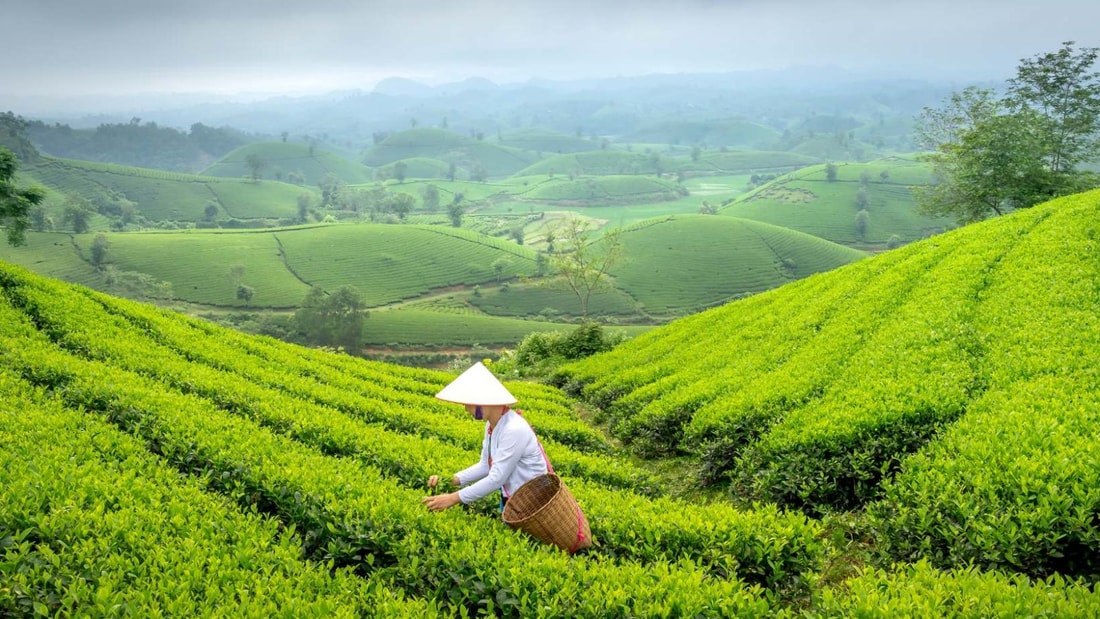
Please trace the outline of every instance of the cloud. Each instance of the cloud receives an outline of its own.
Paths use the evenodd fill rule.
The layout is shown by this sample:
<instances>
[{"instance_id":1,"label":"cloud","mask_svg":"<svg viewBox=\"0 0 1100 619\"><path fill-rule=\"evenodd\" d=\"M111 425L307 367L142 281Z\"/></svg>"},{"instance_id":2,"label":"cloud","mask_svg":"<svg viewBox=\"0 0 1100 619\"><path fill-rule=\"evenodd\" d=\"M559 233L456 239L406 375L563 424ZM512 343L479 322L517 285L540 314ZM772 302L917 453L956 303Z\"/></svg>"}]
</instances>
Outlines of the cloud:
<instances>
[{"instance_id":1,"label":"cloud","mask_svg":"<svg viewBox=\"0 0 1100 619\"><path fill-rule=\"evenodd\" d=\"M131 92L154 90L304 90L354 86L367 87L383 77L397 74L434 82L477 75L513 82L531 77L570 78L658 72L717 71L829 64L858 69L948 74L1009 73L1020 58L1056 48L1064 40L1072 39L1085 46L1098 45L1094 25L1100 18L1100 3L1073 0L950 0L902 1L872 0L698 0L668 1L494 0L377 2L346 0L187 1L142 0L9 0L6 10L6 48L19 51L0 58L1 92L29 93Z\"/></svg>"}]
</instances>

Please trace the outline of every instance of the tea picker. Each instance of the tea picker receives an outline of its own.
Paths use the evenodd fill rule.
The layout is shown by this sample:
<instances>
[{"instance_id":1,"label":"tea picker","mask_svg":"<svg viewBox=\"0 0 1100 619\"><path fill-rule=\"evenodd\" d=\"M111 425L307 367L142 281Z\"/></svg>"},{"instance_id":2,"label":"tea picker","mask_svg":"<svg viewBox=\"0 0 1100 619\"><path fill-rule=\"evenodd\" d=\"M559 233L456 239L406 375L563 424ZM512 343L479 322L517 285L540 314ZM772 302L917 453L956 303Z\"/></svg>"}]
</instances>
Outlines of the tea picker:
<instances>
[{"instance_id":1,"label":"tea picker","mask_svg":"<svg viewBox=\"0 0 1100 619\"><path fill-rule=\"evenodd\" d=\"M423 498L422 502L432 511L442 511L460 503L469 504L499 491L502 517L510 526L524 530L543 542L553 544L571 553L591 545L591 536L588 523L572 495L556 475L534 431L524 417L513 407L518 401L482 362L477 362L435 395L437 399L463 405L474 419L486 422L480 458L478 462L454 474L451 481L459 491ZM427 485L433 489L438 485L439 475L431 475Z\"/></svg>"}]
</instances>

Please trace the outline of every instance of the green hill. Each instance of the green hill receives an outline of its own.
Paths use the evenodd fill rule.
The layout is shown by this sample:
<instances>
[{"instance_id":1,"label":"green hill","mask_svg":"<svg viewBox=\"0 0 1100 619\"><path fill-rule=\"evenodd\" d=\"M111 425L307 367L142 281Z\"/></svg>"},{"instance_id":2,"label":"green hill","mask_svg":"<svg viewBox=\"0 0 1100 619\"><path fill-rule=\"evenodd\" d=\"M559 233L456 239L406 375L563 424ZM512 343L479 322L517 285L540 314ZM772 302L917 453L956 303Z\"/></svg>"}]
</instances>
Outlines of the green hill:
<instances>
[{"instance_id":1,"label":"green hill","mask_svg":"<svg viewBox=\"0 0 1100 619\"><path fill-rule=\"evenodd\" d=\"M498 141L501 145L539 153L556 153L561 154L600 150L600 143L594 141L568 135L551 130L536 128L526 128L501 134Z\"/></svg>"},{"instance_id":2,"label":"green hill","mask_svg":"<svg viewBox=\"0 0 1100 619\"><path fill-rule=\"evenodd\" d=\"M649 176L617 175L568 179L563 177L554 182L540 182L514 197L521 200L545 203L584 205L639 204L674 200L686 195L687 191L671 181Z\"/></svg>"},{"instance_id":3,"label":"green hill","mask_svg":"<svg viewBox=\"0 0 1100 619\"><path fill-rule=\"evenodd\" d=\"M105 234L109 244L104 266L128 273L143 273L158 282L170 282L175 301L201 305L245 308L296 308L312 285L331 291L343 285L355 286L369 306L382 305L422 295L436 288L496 282L495 261L502 260L501 277L510 278L534 273L534 252L509 242L460 229L411 225L357 224L257 231L196 231ZM60 277L101 289L110 289L103 272L89 264L94 235L29 234L27 247L0 247L0 257L52 276ZM254 296L247 302L236 297L238 283L254 288Z\"/></svg>"},{"instance_id":4,"label":"green hill","mask_svg":"<svg viewBox=\"0 0 1100 619\"><path fill-rule=\"evenodd\" d=\"M701 153L698 161L685 160L677 164L676 169L691 174L720 174L766 172L787 172L818 163L820 159L802 154L780 151L759 151L753 150L735 151L706 151Z\"/></svg>"},{"instance_id":5,"label":"green hill","mask_svg":"<svg viewBox=\"0 0 1100 619\"><path fill-rule=\"evenodd\" d=\"M630 257L612 271L617 287L625 291L649 313L658 316L680 315L751 293L777 287L792 280L835 268L863 258L863 253L808 235L748 220L700 215L681 215L634 225L622 235L624 255Z\"/></svg>"},{"instance_id":6,"label":"green hill","mask_svg":"<svg viewBox=\"0 0 1100 619\"><path fill-rule=\"evenodd\" d=\"M306 144L275 142L265 142L245 145L229 152L200 173L207 176L237 178L251 178L252 170L248 162L249 157L254 156L263 164L260 178L272 179L316 187L322 179L331 174L346 184L367 183L373 178L372 171L367 167L332 153L312 148Z\"/></svg>"},{"instance_id":7,"label":"green hill","mask_svg":"<svg viewBox=\"0 0 1100 619\"><path fill-rule=\"evenodd\" d=\"M432 128L416 128L392 134L380 143L375 145L364 154L363 161L368 166L379 167L405 159L418 158L438 159L453 163L469 172L474 172L479 166L488 177L509 176L531 164L537 158L534 153L470 138L448 130Z\"/></svg>"},{"instance_id":8,"label":"green hill","mask_svg":"<svg viewBox=\"0 0 1100 619\"><path fill-rule=\"evenodd\" d=\"M926 217L916 213L914 196L911 187L931 182L931 169L926 165L909 159L891 158L863 163L836 163L837 175L835 182L828 182L825 165L812 166L781 177L754 191L737 196L721 210L721 214L761 221L796 230L843 244L881 247L895 234L902 243L922 238L951 226L953 222L947 219ZM867 227L862 239L856 224L861 178L866 178Z\"/></svg>"},{"instance_id":9,"label":"green hill","mask_svg":"<svg viewBox=\"0 0 1100 619\"><path fill-rule=\"evenodd\" d=\"M421 157L414 157L397 161L380 167L376 170L375 177L381 179L392 179L398 177L397 167L403 163L405 177L409 179L442 179L447 178L450 168L450 164L440 159ZM468 177L468 174L458 174L456 168L456 178Z\"/></svg>"},{"instance_id":10,"label":"green hill","mask_svg":"<svg viewBox=\"0 0 1100 619\"><path fill-rule=\"evenodd\" d=\"M648 124L619 139L619 142L698 145L716 148L722 146L752 149L764 149L773 148L780 135L776 130L751 121L734 119L735 120L665 121Z\"/></svg>"},{"instance_id":11,"label":"green hill","mask_svg":"<svg viewBox=\"0 0 1100 619\"><path fill-rule=\"evenodd\" d=\"M821 519L762 503L696 502L670 497L662 483L581 420L572 401L547 386L508 381L556 468L585 512L594 546L571 557L502 524L493 499L435 514L421 506L427 476L458 471L476 459L485 431L459 408L432 396L456 374L398 367L279 343L52 280L0 262L0 531L6 569L0 596L2 613L107 616L125 608L136 615L329 616L801 616L1096 616L1100 496L1097 296L1100 268L1096 253L1097 192L964 229L658 328L568 371L574 386L615 405L602 413L676 446L685 429L693 439L684 444L730 474L752 472L733 487L812 512L829 503L867 506ZM669 405L662 418L644 406Z\"/></svg>"},{"instance_id":12,"label":"green hill","mask_svg":"<svg viewBox=\"0 0 1100 619\"><path fill-rule=\"evenodd\" d=\"M646 454L689 454L697 459L704 480L728 485L740 499L773 502L814 515L840 511L863 514L866 538L887 563L924 561L943 570L976 567L1042 578L1055 574L1095 583L1100 569L1100 466L1100 378L1100 329L1099 190L960 229L681 320L564 369L557 380L595 404L616 435Z\"/></svg>"},{"instance_id":13,"label":"green hill","mask_svg":"<svg viewBox=\"0 0 1100 619\"><path fill-rule=\"evenodd\" d=\"M200 222L208 218L206 208L211 205L218 208L214 220L255 220L290 218L297 216L297 198L304 193L316 193L316 190L273 181L254 182L247 180L194 175L117 165L47 157L41 157L34 162L26 165L20 170L24 175L59 193L84 197L93 208L108 211L121 208L123 203L132 203L140 215L150 221ZM56 222L63 220L59 211L51 213Z\"/></svg>"},{"instance_id":14,"label":"green hill","mask_svg":"<svg viewBox=\"0 0 1100 619\"><path fill-rule=\"evenodd\" d=\"M859 139L848 138L846 133L823 133L805 137L790 148L790 152L815 158L820 161L866 161L883 155L882 150L873 144L865 142Z\"/></svg>"},{"instance_id":15,"label":"green hill","mask_svg":"<svg viewBox=\"0 0 1100 619\"><path fill-rule=\"evenodd\" d=\"M652 154L634 153L616 150L606 150L549 156L515 173L516 177L540 175L584 175L588 176L599 175L624 175L628 174L645 175L654 174L667 163L658 155Z\"/></svg>"},{"instance_id":16,"label":"green hill","mask_svg":"<svg viewBox=\"0 0 1100 619\"><path fill-rule=\"evenodd\" d=\"M0 388L6 441L0 443L3 530L28 542L7 551L6 560L21 568L4 581L9 587L0 603L15 608L23 598L86 612L128 597L136 610L156 608L183 590L204 591L206 574L241 589L312 614L351 604L347 612L377 613L380 599L409 616L452 605L476 609L485 587L511 590L516 614L600 615L627 607L646 616L668 604L702 613L768 608L762 586L782 590L821 559L819 526L769 508L745 512L721 505L699 506L660 496L650 474L612 456L606 440L583 423L560 395L543 386L514 384L549 456L583 506L599 546L571 560L556 548L538 545L502 524L492 500L441 515L426 511L420 503L427 475L455 470L475 457L485 430L457 408L431 396L455 375L387 366L256 338L31 275L21 269L0 265ZM205 603L253 608L240 596L209 591L200 596ZM94 573L101 580L94 591L66 583L84 583L69 573ZM578 606L574 593L580 585L601 594ZM124 577L152 553L158 558L136 578ZM502 580L476 586L486 565ZM355 582L381 569L386 583ZM180 600L172 608L192 609Z\"/></svg>"}]
</instances>

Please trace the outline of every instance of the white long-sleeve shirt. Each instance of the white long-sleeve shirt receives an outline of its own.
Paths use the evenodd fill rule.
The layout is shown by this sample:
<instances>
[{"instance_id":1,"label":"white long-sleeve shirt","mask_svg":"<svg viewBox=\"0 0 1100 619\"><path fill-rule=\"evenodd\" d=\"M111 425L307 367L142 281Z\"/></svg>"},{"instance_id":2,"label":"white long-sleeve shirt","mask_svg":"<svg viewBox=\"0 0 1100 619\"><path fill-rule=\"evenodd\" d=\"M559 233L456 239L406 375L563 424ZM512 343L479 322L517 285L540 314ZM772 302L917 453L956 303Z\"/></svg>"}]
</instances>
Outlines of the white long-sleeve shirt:
<instances>
[{"instance_id":1,"label":"white long-sleeve shirt","mask_svg":"<svg viewBox=\"0 0 1100 619\"><path fill-rule=\"evenodd\" d=\"M548 472L547 462L533 430L526 420L513 410L508 410L500 419L491 432L487 423L479 462L455 474L463 488L458 492L461 503L468 504L485 497L496 490L503 488L505 497L509 497L525 483L531 479Z\"/></svg>"}]
</instances>

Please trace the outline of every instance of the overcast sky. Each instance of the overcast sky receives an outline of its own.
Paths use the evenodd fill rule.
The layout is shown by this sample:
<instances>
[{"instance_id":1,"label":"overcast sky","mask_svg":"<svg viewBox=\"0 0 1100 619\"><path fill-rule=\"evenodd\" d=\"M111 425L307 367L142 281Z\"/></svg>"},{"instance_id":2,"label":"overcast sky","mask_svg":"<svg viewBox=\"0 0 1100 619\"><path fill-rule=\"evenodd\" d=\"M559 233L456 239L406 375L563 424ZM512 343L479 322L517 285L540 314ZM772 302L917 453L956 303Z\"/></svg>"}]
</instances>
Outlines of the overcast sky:
<instances>
[{"instance_id":1,"label":"overcast sky","mask_svg":"<svg viewBox=\"0 0 1100 619\"><path fill-rule=\"evenodd\" d=\"M348 88L369 89L383 77L402 76L432 83L482 76L503 83L536 77L559 79L657 73L782 68L794 65L831 65L856 70L890 71L899 76L971 79L1009 77L1021 58L1057 49L1063 40L1076 40L1079 46L1100 46L1100 0L1085 0L403 0L0 0L5 50L0 55L0 105L21 95L68 95L164 92L312 92Z\"/></svg>"}]
</instances>

